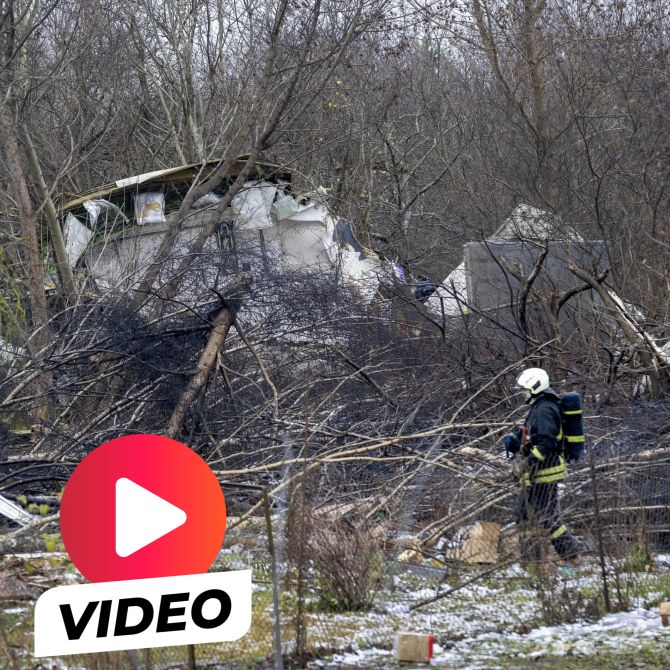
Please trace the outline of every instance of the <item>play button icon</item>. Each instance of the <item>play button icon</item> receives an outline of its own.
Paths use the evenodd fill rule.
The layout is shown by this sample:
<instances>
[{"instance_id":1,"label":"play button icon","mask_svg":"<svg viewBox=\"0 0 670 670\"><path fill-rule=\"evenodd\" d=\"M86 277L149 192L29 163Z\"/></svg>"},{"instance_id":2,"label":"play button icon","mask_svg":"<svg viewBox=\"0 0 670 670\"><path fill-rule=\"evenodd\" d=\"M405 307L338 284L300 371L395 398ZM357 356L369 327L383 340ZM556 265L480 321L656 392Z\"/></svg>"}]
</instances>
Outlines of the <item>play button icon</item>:
<instances>
[{"instance_id":1,"label":"play button icon","mask_svg":"<svg viewBox=\"0 0 670 670\"><path fill-rule=\"evenodd\" d=\"M198 574L208 570L219 552L225 535L226 513L224 496L215 474L193 450L176 441L156 435L133 435L115 439L100 446L83 459L71 476L64 490L61 505L61 530L65 547L73 563L89 581L96 582Z\"/></svg>"},{"instance_id":2,"label":"play button icon","mask_svg":"<svg viewBox=\"0 0 670 670\"><path fill-rule=\"evenodd\" d=\"M128 557L148 545L184 524L187 519L186 513L181 509L127 478L121 478L116 481L116 553L121 557Z\"/></svg>"}]
</instances>

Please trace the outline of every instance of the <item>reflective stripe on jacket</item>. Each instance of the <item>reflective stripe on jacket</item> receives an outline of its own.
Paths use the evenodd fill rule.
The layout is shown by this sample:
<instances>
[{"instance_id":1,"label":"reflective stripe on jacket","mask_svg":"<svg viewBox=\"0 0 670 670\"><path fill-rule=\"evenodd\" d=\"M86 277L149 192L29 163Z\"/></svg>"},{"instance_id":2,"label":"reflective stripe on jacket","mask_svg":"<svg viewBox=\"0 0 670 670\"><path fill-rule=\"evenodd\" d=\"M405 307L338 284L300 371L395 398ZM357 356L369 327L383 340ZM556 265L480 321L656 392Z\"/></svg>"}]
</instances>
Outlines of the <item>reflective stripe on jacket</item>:
<instances>
[{"instance_id":1,"label":"reflective stripe on jacket","mask_svg":"<svg viewBox=\"0 0 670 670\"><path fill-rule=\"evenodd\" d=\"M525 423L529 439L528 456L530 471L524 476L523 481L526 485L549 483L564 479L566 475L566 467L562 452L563 435L561 410L559 405L560 397L551 389L547 389L532 405L526 418Z\"/></svg>"},{"instance_id":2,"label":"reflective stripe on jacket","mask_svg":"<svg viewBox=\"0 0 670 670\"><path fill-rule=\"evenodd\" d=\"M564 458L560 455L556 455L547 459L550 463L545 466L544 462L541 464L545 467L534 468L523 476L522 483L526 486L548 483L559 481L566 477L567 471Z\"/></svg>"}]
</instances>

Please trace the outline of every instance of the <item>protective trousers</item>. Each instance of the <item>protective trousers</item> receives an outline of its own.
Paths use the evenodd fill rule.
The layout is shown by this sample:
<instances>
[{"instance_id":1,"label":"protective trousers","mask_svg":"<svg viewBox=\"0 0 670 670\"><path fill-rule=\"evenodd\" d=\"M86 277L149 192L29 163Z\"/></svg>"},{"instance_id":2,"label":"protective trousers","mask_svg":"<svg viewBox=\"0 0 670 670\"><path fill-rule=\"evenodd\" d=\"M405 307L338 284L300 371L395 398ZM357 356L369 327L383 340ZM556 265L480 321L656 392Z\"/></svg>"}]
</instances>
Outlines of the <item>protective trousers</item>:
<instances>
[{"instance_id":1,"label":"protective trousers","mask_svg":"<svg viewBox=\"0 0 670 670\"><path fill-rule=\"evenodd\" d=\"M580 545L561 520L559 513L557 482L534 484L527 486L522 486L519 514L519 522L537 523L548 533L550 541L560 558L564 560L572 560L580 554Z\"/></svg>"}]
</instances>

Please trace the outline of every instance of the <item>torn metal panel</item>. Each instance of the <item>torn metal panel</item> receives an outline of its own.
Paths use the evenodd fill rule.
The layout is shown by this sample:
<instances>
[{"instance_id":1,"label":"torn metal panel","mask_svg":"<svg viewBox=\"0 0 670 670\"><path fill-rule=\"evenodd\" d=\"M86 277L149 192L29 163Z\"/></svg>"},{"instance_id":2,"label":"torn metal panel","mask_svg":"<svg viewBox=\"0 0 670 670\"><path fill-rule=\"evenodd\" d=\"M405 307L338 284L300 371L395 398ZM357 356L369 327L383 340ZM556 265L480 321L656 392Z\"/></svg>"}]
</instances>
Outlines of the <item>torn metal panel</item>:
<instances>
[{"instance_id":1,"label":"torn metal panel","mask_svg":"<svg viewBox=\"0 0 670 670\"><path fill-rule=\"evenodd\" d=\"M98 244L90 246L85 255L87 268L101 289L120 288L126 290L134 286L142 273L149 266L158 250L169 224L165 222L132 227L125 230L120 234L109 238ZM218 222L221 217L216 210L204 209L194 213L185 222L178 235L172 257L163 264L167 271L185 255L203 227L213 219ZM205 251L215 251L217 245L216 236L212 236L205 246ZM214 275L218 269L211 267L211 271Z\"/></svg>"},{"instance_id":2,"label":"torn metal panel","mask_svg":"<svg viewBox=\"0 0 670 670\"><path fill-rule=\"evenodd\" d=\"M114 218L120 216L124 218L118 207L106 200L95 199L86 201L82 205L88 214L91 225L95 227L99 223L101 223L103 214L106 216L111 216Z\"/></svg>"},{"instance_id":3,"label":"torn metal panel","mask_svg":"<svg viewBox=\"0 0 670 670\"><path fill-rule=\"evenodd\" d=\"M204 226L216 222L234 253L227 259L235 268L259 276L271 270L331 271L369 303L376 294L385 269L378 255L360 244L348 222L335 220L325 205L323 188L299 201L290 196L290 179L283 181L274 177L287 175L274 165L271 176L263 169L264 164L257 164L256 175L266 177L248 180L223 214L218 211L222 196L220 192L206 194L194 203L193 210L184 221L173 248L173 256L161 265L166 278L188 251ZM104 240L85 251L86 267L101 289L119 288L125 290L132 289L157 252L171 216L164 213L166 201L174 206L188 184L187 180L197 177L196 165L164 171L157 171L117 181L109 197L121 194L115 201L80 197L63 207L85 207L95 232L104 234ZM208 285L214 285L226 269L215 259L221 256L221 235L209 237L204 250L214 253L201 255L208 267L198 266L191 281L185 282L181 299L193 296ZM135 221L141 225L133 225L125 216L122 226L117 225L122 208L127 208L129 200L135 204ZM168 187L168 179L183 180ZM72 221L76 222L75 212L69 212ZM214 162L208 165L212 170L218 163Z\"/></svg>"},{"instance_id":4,"label":"torn metal panel","mask_svg":"<svg viewBox=\"0 0 670 670\"><path fill-rule=\"evenodd\" d=\"M537 241L552 240L561 240L582 241L583 239L574 229L557 216L550 213L525 204L519 204L494 234L489 237L487 241L494 241L533 240Z\"/></svg>"},{"instance_id":5,"label":"torn metal panel","mask_svg":"<svg viewBox=\"0 0 670 670\"><path fill-rule=\"evenodd\" d=\"M520 268L523 277L530 276L544 247L528 242L513 241L507 242L490 241L485 243L477 242L468 243L465 248L465 273L468 284L467 293L470 301L478 310L497 313L502 322L514 319L510 306L515 305L521 286L517 278L505 271L505 261L511 266ZM536 291L546 295L556 294L573 289L581 284L569 270L568 261L572 260L577 266L598 268L599 273L607 263L607 256L602 240L576 243L568 241L550 241L542 272L538 276L533 285ZM586 300L589 294L582 294L581 299ZM576 298L575 303L581 302Z\"/></svg>"},{"instance_id":6,"label":"torn metal panel","mask_svg":"<svg viewBox=\"0 0 670 670\"><path fill-rule=\"evenodd\" d=\"M87 201L120 196L126 191L159 190L164 186L174 185L180 182L190 183L197 178L205 179L213 173L221 164L221 160L212 160L204 163L197 163L160 170L122 179L110 184L96 188L70 199L61 198L58 207L59 212L64 213L79 208ZM257 161L248 176L252 179L262 177L266 179L271 176L276 179L291 183L291 172L283 167L272 163ZM227 172L227 176L233 177L239 174L245 166L249 155L243 155L238 157Z\"/></svg>"},{"instance_id":7,"label":"torn metal panel","mask_svg":"<svg viewBox=\"0 0 670 670\"><path fill-rule=\"evenodd\" d=\"M311 202L306 205L302 205L289 217L280 221L278 225L279 237L284 256L284 262L290 267L296 269L314 269L331 267L336 255L336 251L333 240L334 222L325 206L316 202Z\"/></svg>"},{"instance_id":8,"label":"torn metal panel","mask_svg":"<svg viewBox=\"0 0 670 670\"><path fill-rule=\"evenodd\" d=\"M34 516L28 512L19 505L1 495L0 496L0 514L10 519L21 526L27 526L35 520Z\"/></svg>"},{"instance_id":9,"label":"torn metal panel","mask_svg":"<svg viewBox=\"0 0 670 670\"><path fill-rule=\"evenodd\" d=\"M64 230L64 238L67 256L70 265L73 269L93 236L93 232L83 224L72 214L68 213L65 223Z\"/></svg>"},{"instance_id":10,"label":"torn metal panel","mask_svg":"<svg viewBox=\"0 0 670 670\"><path fill-rule=\"evenodd\" d=\"M201 209L218 205L222 198L215 194L210 192L202 196L193 203L192 209Z\"/></svg>"},{"instance_id":11,"label":"torn metal panel","mask_svg":"<svg viewBox=\"0 0 670 670\"><path fill-rule=\"evenodd\" d=\"M381 263L377 257L367 256L361 257L361 254L350 250L343 250L340 255L341 271L343 279L355 289L361 296L366 304L369 304L375 296L380 285Z\"/></svg>"},{"instance_id":12,"label":"torn metal panel","mask_svg":"<svg viewBox=\"0 0 670 670\"><path fill-rule=\"evenodd\" d=\"M366 304L370 303L377 293L383 272L381 260L377 254L371 250L364 247L357 239L349 222L340 218L334 225L333 237L334 245L338 252L338 261L343 279L351 285L361 296Z\"/></svg>"},{"instance_id":13,"label":"torn metal panel","mask_svg":"<svg viewBox=\"0 0 670 670\"><path fill-rule=\"evenodd\" d=\"M281 222L302 223L308 224L319 223L325 227L331 229L331 236L334 231L334 224L326 207L323 203L316 201L310 201L305 204L298 204L293 213Z\"/></svg>"},{"instance_id":14,"label":"torn metal panel","mask_svg":"<svg viewBox=\"0 0 670 670\"><path fill-rule=\"evenodd\" d=\"M235 251L236 261L240 270L250 273L252 277L261 277L268 271L276 272L282 265L282 250L279 241L276 227L259 230L243 230L235 233Z\"/></svg>"},{"instance_id":15,"label":"torn metal panel","mask_svg":"<svg viewBox=\"0 0 670 670\"><path fill-rule=\"evenodd\" d=\"M350 222L344 219L338 219L335 224L334 235L334 241L342 247L348 247L350 250L362 255L372 256L376 256L376 254L370 250L365 248L358 240L354 234L352 226Z\"/></svg>"},{"instance_id":16,"label":"torn metal panel","mask_svg":"<svg viewBox=\"0 0 670 670\"><path fill-rule=\"evenodd\" d=\"M132 186L137 186L150 181L158 177L171 175L173 169L168 169L166 170L158 170L114 181L115 185L119 188L126 188Z\"/></svg>"},{"instance_id":17,"label":"torn metal panel","mask_svg":"<svg viewBox=\"0 0 670 670\"><path fill-rule=\"evenodd\" d=\"M331 261L326 242L328 236L327 232L322 225L313 223L295 223L288 221L283 221L279 230L279 237L283 253L283 259L286 265L293 269L317 269L330 267Z\"/></svg>"},{"instance_id":18,"label":"torn metal panel","mask_svg":"<svg viewBox=\"0 0 670 670\"><path fill-rule=\"evenodd\" d=\"M581 247L584 240L573 228L554 215L525 204L521 204L515 208L496 231L483 243L472 243L486 246L507 243L520 244L524 241L543 242L549 240L565 240ZM460 316L468 311L468 305L473 298L472 289L473 281L479 285L482 279L470 276L471 269L463 260L447 277L442 283L436 286L436 291L425 303L426 308L435 316Z\"/></svg>"},{"instance_id":19,"label":"torn metal panel","mask_svg":"<svg viewBox=\"0 0 670 670\"><path fill-rule=\"evenodd\" d=\"M272 214L276 222L289 218L298 211L298 204L292 196L286 195L276 199L272 206Z\"/></svg>"},{"instance_id":20,"label":"torn metal panel","mask_svg":"<svg viewBox=\"0 0 670 670\"><path fill-rule=\"evenodd\" d=\"M467 286L465 270L465 264L463 261L441 284L436 286L435 292L426 300L425 305L427 309L437 316L457 316L463 313L467 313Z\"/></svg>"},{"instance_id":21,"label":"torn metal panel","mask_svg":"<svg viewBox=\"0 0 670 670\"><path fill-rule=\"evenodd\" d=\"M232 200L231 204L236 230L258 230L272 227L271 209L277 190L276 186L267 182L250 181L245 183L242 189Z\"/></svg>"}]
</instances>

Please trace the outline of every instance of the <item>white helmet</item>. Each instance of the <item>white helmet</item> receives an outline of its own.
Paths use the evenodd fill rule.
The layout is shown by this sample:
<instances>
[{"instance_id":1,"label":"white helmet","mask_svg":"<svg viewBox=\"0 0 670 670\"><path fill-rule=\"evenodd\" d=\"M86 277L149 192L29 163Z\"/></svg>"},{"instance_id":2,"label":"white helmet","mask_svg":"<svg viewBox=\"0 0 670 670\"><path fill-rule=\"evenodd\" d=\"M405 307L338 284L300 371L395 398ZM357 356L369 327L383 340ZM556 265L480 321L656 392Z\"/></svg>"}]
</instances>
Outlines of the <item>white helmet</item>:
<instances>
[{"instance_id":1,"label":"white helmet","mask_svg":"<svg viewBox=\"0 0 670 670\"><path fill-rule=\"evenodd\" d=\"M527 401L549 388L550 385L548 373L543 369L539 368L530 368L523 371L516 380L516 388L525 391Z\"/></svg>"}]
</instances>

